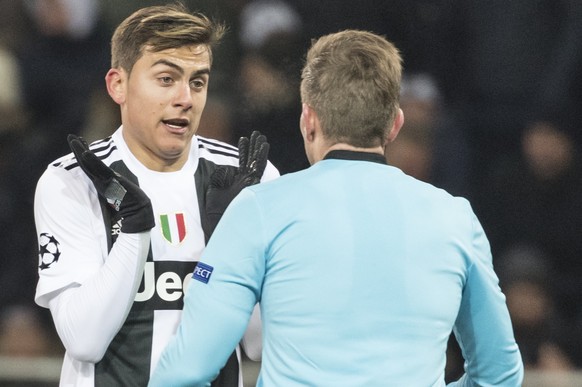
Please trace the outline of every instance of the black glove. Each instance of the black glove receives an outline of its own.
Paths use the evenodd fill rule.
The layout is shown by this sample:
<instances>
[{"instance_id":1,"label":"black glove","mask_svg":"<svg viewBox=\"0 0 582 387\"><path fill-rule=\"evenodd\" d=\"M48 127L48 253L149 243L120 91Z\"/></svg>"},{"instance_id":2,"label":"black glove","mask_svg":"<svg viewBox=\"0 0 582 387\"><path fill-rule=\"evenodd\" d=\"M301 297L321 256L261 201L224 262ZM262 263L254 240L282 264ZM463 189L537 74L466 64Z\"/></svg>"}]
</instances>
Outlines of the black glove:
<instances>
[{"instance_id":1,"label":"black glove","mask_svg":"<svg viewBox=\"0 0 582 387\"><path fill-rule=\"evenodd\" d=\"M239 154L239 168L234 168L231 166L221 166L216 169L211 176L209 186L206 192L205 209L205 213L202 218L202 226L205 235L206 241L208 241L220 219L229 204L238 194L244 188L251 185L257 184L260 180L266 167L269 149L269 144L265 136L256 131L254 131L249 138L245 137L241 137L238 142Z\"/></svg>"},{"instance_id":2,"label":"black glove","mask_svg":"<svg viewBox=\"0 0 582 387\"><path fill-rule=\"evenodd\" d=\"M74 154L80 166L87 175L92 181L99 195L104 199L114 211L118 212L122 219L121 226L121 231L125 233L135 233L150 230L155 224L152 206L149 197L136 185L107 166L89 149L88 145L83 138L70 134L67 139L70 147Z\"/></svg>"}]
</instances>

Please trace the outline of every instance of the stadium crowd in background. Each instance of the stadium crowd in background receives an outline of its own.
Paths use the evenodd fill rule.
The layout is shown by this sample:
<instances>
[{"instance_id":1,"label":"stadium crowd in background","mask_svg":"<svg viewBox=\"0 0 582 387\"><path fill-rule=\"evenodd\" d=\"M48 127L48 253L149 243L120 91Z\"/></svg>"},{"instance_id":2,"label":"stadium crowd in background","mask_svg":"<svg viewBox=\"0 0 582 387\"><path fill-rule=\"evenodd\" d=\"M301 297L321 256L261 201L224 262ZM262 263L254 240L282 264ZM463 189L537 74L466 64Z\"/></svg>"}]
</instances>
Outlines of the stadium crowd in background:
<instances>
[{"instance_id":1,"label":"stadium crowd in background","mask_svg":"<svg viewBox=\"0 0 582 387\"><path fill-rule=\"evenodd\" d=\"M270 159L283 174L307 167L299 130L300 101L297 89L304 54L312 38L347 28L369 30L386 36L400 48L404 61L402 106L407 118L399 138L386 149L387 160L413 176L470 199L491 242L495 266L507 296L518 343L524 349L526 369L582 369L581 339L582 313L582 179L580 164L582 121L579 108L582 97L582 3L577 0L407 0L321 0L187 0L187 6L223 21L230 29L216 52L207 108L201 120L200 133L233 143L256 128L267 134L271 144ZM26 327L46 335L60 351L48 314L33 304L37 276L38 250L32 213L35 184L49 162L64 153L67 133L83 134L90 141L110 134L119 123L115 105L107 96L103 77L108 67L109 37L118 23L137 8L167 1L61 0L0 0L0 140L0 222L1 226L0 278L1 354L14 353L9 338L22 333ZM528 303L544 311L534 316L524 315L513 306ZM55 354L42 345L19 354ZM32 324L13 323L29 317ZM460 369L451 363L451 375ZM548 345L537 343L543 335Z\"/></svg>"}]
</instances>

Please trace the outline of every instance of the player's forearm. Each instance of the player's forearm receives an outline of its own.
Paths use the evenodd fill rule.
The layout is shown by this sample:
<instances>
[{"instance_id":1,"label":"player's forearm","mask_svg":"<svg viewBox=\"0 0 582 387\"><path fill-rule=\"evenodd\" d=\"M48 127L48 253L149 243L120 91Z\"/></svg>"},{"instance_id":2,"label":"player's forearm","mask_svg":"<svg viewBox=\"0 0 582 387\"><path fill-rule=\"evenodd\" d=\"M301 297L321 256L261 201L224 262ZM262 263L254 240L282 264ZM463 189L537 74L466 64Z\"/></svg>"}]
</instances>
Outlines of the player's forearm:
<instances>
[{"instance_id":1,"label":"player's forearm","mask_svg":"<svg viewBox=\"0 0 582 387\"><path fill-rule=\"evenodd\" d=\"M52 299L49 304L57 331L66 349L73 358L81 361L96 362L101 359L111 341L122 325L131 307L140 282L149 249L150 237L150 231L133 234L120 234L105 263L95 275L80 286L68 288Z\"/></svg>"},{"instance_id":2,"label":"player's forearm","mask_svg":"<svg viewBox=\"0 0 582 387\"><path fill-rule=\"evenodd\" d=\"M461 378L458 380L447 384L447 387L474 387L476 386L470 379L467 374L463 374Z\"/></svg>"},{"instance_id":3,"label":"player's forearm","mask_svg":"<svg viewBox=\"0 0 582 387\"><path fill-rule=\"evenodd\" d=\"M505 302L505 298L498 286L498 280L490 264L476 261L469 272L462 302L454 329L455 335L466 361L465 368L467 375L456 385L461 386L472 386L491 385L507 387L520 387L523 377L523 365L518 345L515 341L510 318Z\"/></svg>"},{"instance_id":4,"label":"player's forearm","mask_svg":"<svg viewBox=\"0 0 582 387\"><path fill-rule=\"evenodd\" d=\"M522 385L523 377L523 370L519 364L516 364L513 368L509 369L503 374L497 376L495 381L488 382L480 379L476 380L472 378L466 373L458 380L447 384L447 387L477 387L485 385L509 387L518 387Z\"/></svg>"}]
</instances>

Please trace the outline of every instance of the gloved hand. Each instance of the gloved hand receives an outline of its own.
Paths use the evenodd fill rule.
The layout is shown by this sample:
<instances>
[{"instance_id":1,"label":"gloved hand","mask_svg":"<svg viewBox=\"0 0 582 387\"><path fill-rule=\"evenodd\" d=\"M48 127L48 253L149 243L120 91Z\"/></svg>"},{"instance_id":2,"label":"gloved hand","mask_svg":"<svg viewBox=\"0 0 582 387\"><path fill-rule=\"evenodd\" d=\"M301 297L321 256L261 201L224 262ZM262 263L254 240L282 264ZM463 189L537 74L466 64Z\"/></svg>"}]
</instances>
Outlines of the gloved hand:
<instances>
[{"instance_id":1,"label":"gloved hand","mask_svg":"<svg viewBox=\"0 0 582 387\"><path fill-rule=\"evenodd\" d=\"M88 145L84 139L75 135L70 134L67 139L70 147L82 169L92 181L99 195L106 200L112 210L118 212L122 219L121 224L121 231L125 233L137 233L150 230L155 224L152 206L149 197L136 185L107 166L89 149Z\"/></svg>"},{"instance_id":2,"label":"gloved hand","mask_svg":"<svg viewBox=\"0 0 582 387\"><path fill-rule=\"evenodd\" d=\"M206 210L202 217L202 227L205 235L206 241L208 241L220 219L229 204L238 194L244 188L259 182L266 167L269 149L269 144L265 136L256 131L252 132L250 139L246 137L241 137L238 142L239 156L239 168L234 168L231 166L221 166L216 169L211 176L209 186L206 192L205 208Z\"/></svg>"}]
</instances>

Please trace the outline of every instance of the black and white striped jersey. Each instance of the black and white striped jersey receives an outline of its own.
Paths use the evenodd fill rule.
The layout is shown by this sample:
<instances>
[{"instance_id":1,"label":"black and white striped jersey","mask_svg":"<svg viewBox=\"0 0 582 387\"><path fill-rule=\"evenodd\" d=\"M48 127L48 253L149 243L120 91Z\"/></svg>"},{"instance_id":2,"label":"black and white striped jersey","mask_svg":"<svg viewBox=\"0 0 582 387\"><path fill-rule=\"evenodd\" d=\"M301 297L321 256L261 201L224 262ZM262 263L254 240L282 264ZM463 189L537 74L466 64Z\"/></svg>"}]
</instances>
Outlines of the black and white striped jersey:
<instances>
[{"instance_id":1,"label":"black and white striped jersey","mask_svg":"<svg viewBox=\"0 0 582 387\"><path fill-rule=\"evenodd\" d=\"M90 148L105 164L135 182L151 198L155 219L155 226L151 232L150 248L144 268L134 268L143 274L136 294L119 294L120 305L125 296L127 301L126 319L121 319L118 330L108 333L112 338L102 358L96 362L78 360L68 351L65 355L60 385L91 386L145 386L167 342L174 334L181 317L184 291L205 244L199 213L204 207L204 195L212 173L218 165L238 166L238 149L225 143L195 136L193 140L188 161L181 170L174 172L158 172L147 169L134 157L123 140L120 127L111 137L92 143ZM120 233L120 220L102 207L92 183L78 165L73 155L69 154L57 160L49 166L39 181L35 198L35 217L41 250L52 252L39 255L39 279L35 299L40 306L49 307L49 303L66 289L82 285L103 267ZM213 385L220 386L242 386L240 363L240 355L233 355ZM274 179L280 174L269 162L262 180ZM112 317L106 313L93 316L97 320L105 320ZM130 278L112 278L116 281L130 281Z\"/></svg>"}]
</instances>

